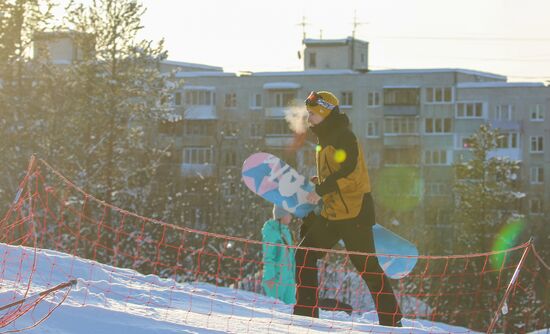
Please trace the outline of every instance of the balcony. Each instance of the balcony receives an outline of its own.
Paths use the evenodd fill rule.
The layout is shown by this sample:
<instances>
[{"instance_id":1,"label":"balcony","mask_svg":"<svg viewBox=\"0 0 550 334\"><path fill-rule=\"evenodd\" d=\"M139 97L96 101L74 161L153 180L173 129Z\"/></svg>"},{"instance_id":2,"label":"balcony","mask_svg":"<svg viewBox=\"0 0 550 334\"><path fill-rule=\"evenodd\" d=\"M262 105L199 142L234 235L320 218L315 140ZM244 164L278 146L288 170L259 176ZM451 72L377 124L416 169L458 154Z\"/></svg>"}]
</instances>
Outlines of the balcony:
<instances>
[{"instance_id":1,"label":"balcony","mask_svg":"<svg viewBox=\"0 0 550 334\"><path fill-rule=\"evenodd\" d=\"M511 160L522 160L522 153L521 149L517 148L509 148L507 149L498 149L488 152L488 156L487 154L488 159L495 158L508 158Z\"/></svg>"},{"instance_id":2,"label":"balcony","mask_svg":"<svg viewBox=\"0 0 550 334\"><path fill-rule=\"evenodd\" d=\"M270 134L266 134L265 137L265 145L269 147L288 147L293 144L294 137L291 135Z\"/></svg>"},{"instance_id":3,"label":"balcony","mask_svg":"<svg viewBox=\"0 0 550 334\"><path fill-rule=\"evenodd\" d=\"M404 134L400 135L388 134L384 134L384 146L404 147L415 146L420 146L420 136L417 134Z\"/></svg>"},{"instance_id":4,"label":"balcony","mask_svg":"<svg viewBox=\"0 0 550 334\"><path fill-rule=\"evenodd\" d=\"M385 148L383 152L383 165L386 166L398 165L402 166L404 165L413 166L417 167L420 163L420 152L419 147L414 147L399 147Z\"/></svg>"},{"instance_id":5,"label":"balcony","mask_svg":"<svg viewBox=\"0 0 550 334\"><path fill-rule=\"evenodd\" d=\"M268 118L284 118L286 115L291 113L292 111L290 107L267 107L269 108L265 108L265 117Z\"/></svg>"},{"instance_id":6,"label":"balcony","mask_svg":"<svg viewBox=\"0 0 550 334\"><path fill-rule=\"evenodd\" d=\"M215 174L215 164L198 164L182 163L180 166L180 175L183 177L213 177Z\"/></svg>"},{"instance_id":7,"label":"balcony","mask_svg":"<svg viewBox=\"0 0 550 334\"><path fill-rule=\"evenodd\" d=\"M512 131L520 132L522 128L522 121L511 121L495 120L491 120L490 123L493 128L497 129L497 128L501 130Z\"/></svg>"},{"instance_id":8,"label":"balcony","mask_svg":"<svg viewBox=\"0 0 550 334\"><path fill-rule=\"evenodd\" d=\"M420 87L416 86L384 86L383 96L384 102L384 116L415 116L419 114L420 107Z\"/></svg>"},{"instance_id":9,"label":"balcony","mask_svg":"<svg viewBox=\"0 0 550 334\"><path fill-rule=\"evenodd\" d=\"M385 105L383 108L384 116L417 116L419 115L420 107L416 105Z\"/></svg>"},{"instance_id":10,"label":"balcony","mask_svg":"<svg viewBox=\"0 0 550 334\"><path fill-rule=\"evenodd\" d=\"M184 113L184 120L217 120L218 118L215 105L186 105Z\"/></svg>"}]
</instances>

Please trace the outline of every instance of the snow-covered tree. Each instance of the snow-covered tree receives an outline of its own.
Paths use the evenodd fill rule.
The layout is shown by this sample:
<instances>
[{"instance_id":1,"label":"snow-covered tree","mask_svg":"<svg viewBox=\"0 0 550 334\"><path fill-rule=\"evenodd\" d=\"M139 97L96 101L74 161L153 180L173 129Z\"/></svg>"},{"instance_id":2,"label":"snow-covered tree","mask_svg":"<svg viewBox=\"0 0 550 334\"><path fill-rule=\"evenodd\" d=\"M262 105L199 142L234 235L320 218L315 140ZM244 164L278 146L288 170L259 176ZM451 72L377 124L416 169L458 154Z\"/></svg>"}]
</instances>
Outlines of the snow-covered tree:
<instances>
[{"instance_id":1,"label":"snow-covered tree","mask_svg":"<svg viewBox=\"0 0 550 334\"><path fill-rule=\"evenodd\" d=\"M70 4L66 18L68 27L79 32L77 42L83 50L83 59L74 64L72 78L76 92L72 110L67 111L72 115L72 125L80 129L79 145L73 152L80 163L79 174L84 176L86 185L95 185L94 193L99 195L106 201L143 213L148 199L146 193L150 188L152 178L160 157L148 137L148 130L159 121L162 111L160 102L164 100L167 92L166 77L159 72L159 62L167 57L162 44L154 45L149 41L139 41L136 36L142 28L141 19L144 9L137 1L102 0L93 2L89 6Z\"/></svg>"},{"instance_id":2,"label":"snow-covered tree","mask_svg":"<svg viewBox=\"0 0 550 334\"><path fill-rule=\"evenodd\" d=\"M497 149L499 141L504 137L498 129L492 129L489 124L482 124L477 132L470 138L469 147L471 154L470 159L464 159L455 163L456 180L454 186L455 201L456 205L453 224L458 232L458 248L454 252L466 253L488 251L497 231L507 223L510 218L519 215L519 199L525 195L517 191L519 175L520 162L492 154Z\"/></svg>"},{"instance_id":3,"label":"snow-covered tree","mask_svg":"<svg viewBox=\"0 0 550 334\"><path fill-rule=\"evenodd\" d=\"M97 0L88 5L72 3L68 6L64 24L69 30L74 32L74 41L81 54L69 67L68 72L66 99L63 116L66 152L64 156L72 158L59 167L88 192L108 203L147 216L152 216L167 196L155 183L156 172L164 152L154 145L151 134L165 112L169 88L168 77L160 73L160 61L167 57L162 42L155 45L150 41L139 40L137 35L143 27L140 20L145 8L138 2L130 0ZM119 219L108 211L104 223L120 224ZM152 229L151 233L159 232Z\"/></svg>"},{"instance_id":4,"label":"snow-covered tree","mask_svg":"<svg viewBox=\"0 0 550 334\"><path fill-rule=\"evenodd\" d=\"M0 154L2 158L0 162L0 208L3 213L13 198L13 193L23 173L31 153L37 151L36 143L32 139L41 126L43 116L40 112L40 102L39 93L35 88L34 76L39 75L42 68L34 66L31 56L32 39L35 34L52 26L52 2L48 0L0 0L0 7Z\"/></svg>"},{"instance_id":5,"label":"snow-covered tree","mask_svg":"<svg viewBox=\"0 0 550 334\"><path fill-rule=\"evenodd\" d=\"M456 180L454 186L455 210L452 222L457 234L454 250L454 254L470 254L490 251L500 229L519 215L519 199L524 195L516 191L520 162L495 155L499 140L503 137L501 133L487 124L483 124L477 133L471 136L469 142L470 155L455 163ZM430 301L432 307L437 307L440 314L448 314L454 323L481 330L486 328L490 320L491 312L470 314L468 310L494 309L502 297L500 293L494 293L498 288L499 279L510 278L512 271L488 270L492 268L502 268L496 263L503 258L496 256L485 257L481 256L471 259L467 258L447 264L446 270L449 280L435 281L425 286L430 291L444 290L454 297L448 300L435 297ZM514 262L518 259L508 258L505 260ZM451 280L454 276L461 279Z\"/></svg>"}]
</instances>

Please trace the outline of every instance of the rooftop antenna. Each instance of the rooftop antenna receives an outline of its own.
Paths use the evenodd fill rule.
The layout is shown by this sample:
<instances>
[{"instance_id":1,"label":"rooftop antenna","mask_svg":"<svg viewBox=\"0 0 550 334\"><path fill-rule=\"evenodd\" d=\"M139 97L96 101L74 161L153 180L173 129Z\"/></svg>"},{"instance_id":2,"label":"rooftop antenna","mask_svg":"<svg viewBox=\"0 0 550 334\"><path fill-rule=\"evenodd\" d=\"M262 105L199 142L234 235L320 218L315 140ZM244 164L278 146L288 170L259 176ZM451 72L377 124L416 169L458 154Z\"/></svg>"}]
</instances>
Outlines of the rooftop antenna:
<instances>
[{"instance_id":1,"label":"rooftop antenna","mask_svg":"<svg viewBox=\"0 0 550 334\"><path fill-rule=\"evenodd\" d=\"M305 15L304 17L303 15L302 20L298 25L299 26L301 26L303 31L303 40L307 39L306 38L306 26L310 25L307 23Z\"/></svg>"},{"instance_id":2,"label":"rooftop antenna","mask_svg":"<svg viewBox=\"0 0 550 334\"><path fill-rule=\"evenodd\" d=\"M366 25L369 23L367 22L358 22L357 19L357 12L358 11L354 10L354 16L353 23L352 38L355 39L356 31L358 26L362 25Z\"/></svg>"}]
</instances>

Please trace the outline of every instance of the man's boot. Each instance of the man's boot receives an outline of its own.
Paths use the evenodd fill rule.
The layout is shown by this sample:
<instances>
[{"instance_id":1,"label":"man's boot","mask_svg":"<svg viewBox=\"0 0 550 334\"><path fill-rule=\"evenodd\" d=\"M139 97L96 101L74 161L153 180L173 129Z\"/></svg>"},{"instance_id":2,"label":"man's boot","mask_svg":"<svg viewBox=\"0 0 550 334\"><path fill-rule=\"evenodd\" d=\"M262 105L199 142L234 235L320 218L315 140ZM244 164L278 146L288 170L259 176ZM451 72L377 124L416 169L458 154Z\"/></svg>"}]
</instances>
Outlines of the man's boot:
<instances>
[{"instance_id":1,"label":"man's boot","mask_svg":"<svg viewBox=\"0 0 550 334\"><path fill-rule=\"evenodd\" d=\"M293 310L293 314L295 315L306 316L315 318L319 318L319 309L317 305L316 306L315 298L308 298L301 301L298 301L295 305Z\"/></svg>"}]
</instances>

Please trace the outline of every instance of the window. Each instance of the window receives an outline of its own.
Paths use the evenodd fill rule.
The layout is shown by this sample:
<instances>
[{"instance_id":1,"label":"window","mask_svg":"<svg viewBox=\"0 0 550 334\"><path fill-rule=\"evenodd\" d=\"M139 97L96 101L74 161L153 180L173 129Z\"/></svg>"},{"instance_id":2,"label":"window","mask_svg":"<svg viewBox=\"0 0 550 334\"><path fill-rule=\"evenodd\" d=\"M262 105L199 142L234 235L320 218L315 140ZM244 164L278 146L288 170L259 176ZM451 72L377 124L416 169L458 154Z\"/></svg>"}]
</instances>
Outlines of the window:
<instances>
[{"instance_id":1,"label":"window","mask_svg":"<svg viewBox=\"0 0 550 334\"><path fill-rule=\"evenodd\" d=\"M285 119L267 119L265 125L265 131L266 135L292 135L293 133Z\"/></svg>"},{"instance_id":2,"label":"window","mask_svg":"<svg viewBox=\"0 0 550 334\"><path fill-rule=\"evenodd\" d=\"M316 63L316 53L312 52L310 53L309 54L309 67L313 67L313 68L317 66Z\"/></svg>"},{"instance_id":3,"label":"window","mask_svg":"<svg viewBox=\"0 0 550 334\"><path fill-rule=\"evenodd\" d=\"M226 121L228 122L224 122L223 127L224 128L223 133L224 137L236 137L239 131L238 123L236 122L232 122Z\"/></svg>"},{"instance_id":4,"label":"window","mask_svg":"<svg viewBox=\"0 0 550 334\"><path fill-rule=\"evenodd\" d=\"M428 150L424 152L424 163L427 165L447 165L448 163L447 155L447 151L445 150Z\"/></svg>"},{"instance_id":5,"label":"window","mask_svg":"<svg viewBox=\"0 0 550 334\"><path fill-rule=\"evenodd\" d=\"M543 105L539 104L536 104L530 108L530 120L533 122L543 122L544 120L544 110Z\"/></svg>"},{"instance_id":6,"label":"window","mask_svg":"<svg viewBox=\"0 0 550 334\"><path fill-rule=\"evenodd\" d=\"M470 134L459 134L455 137L456 139L455 141L456 149L461 149L465 150L472 149L473 139Z\"/></svg>"},{"instance_id":7,"label":"window","mask_svg":"<svg viewBox=\"0 0 550 334\"><path fill-rule=\"evenodd\" d=\"M253 109L258 109L262 107L262 94L252 94L251 97L250 104L250 108Z\"/></svg>"},{"instance_id":8,"label":"window","mask_svg":"<svg viewBox=\"0 0 550 334\"><path fill-rule=\"evenodd\" d=\"M379 129L379 123L375 121L371 121L367 123L367 138L377 138L380 136Z\"/></svg>"},{"instance_id":9,"label":"window","mask_svg":"<svg viewBox=\"0 0 550 334\"><path fill-rule=\"evenodd\" d=\"M184 135L210 136L214 134L214 125L212 122L206 121L193 120L189 120L184 123Z\"/></svg>"},{"instance_id":10,"label":"window","mask_svg":"<svg viewBox=\"0 0 550 334\"><path fill-rule=\"evenodd\" d=\"M236 108L237 101L236 97L236 93L229 93L225 94L224 106L227 108Z\"/></svg>"},{"instance_id":11,"label":"window","mask_svg":"<svg viewBox=\"0 0 550 334\"><path fill-rule=\"evenodd\" d=\"M419 88L385 88L384 91L384 105L419 105Z\"/></svg>"},{"instance_id":12,"label":"window","mask_svg":"<svg viewBox=\"0 0 550 334\"><path fill-rule=\"evenodd\" d=\"M353 104L353 93L351 92L342 92L341 96L340 105L341 106L345 107L348 106L352 106Z\"/></svg>"},{"instance_id":13,"label":"window","mask_svg":"<svg viewBox=\"0 0 550 334\"><path fill-rule=\"evenodd\" d=\"M380 164L381 156L380 152L376 152L368 151L366 155L366 161L368 166L371 167L375 168L379 168Z\"/></svg>"},{"instance_id":14,"label":"window","mask_svg":"<svg viewBox=\"0 0 550 334\"><path fill-rule=\"evenodd\" d=\"M388 149L384 150L384 160L385 164L389 164L390 165L394 164L401 165L411 165L409 164L417 165L419 162L419 156L418 152L416 148L398 148L394 149Z\"/></svg>"},{"instance_id":15,"label":"window","mask_svg":"<svg viewBox=\"0 0 550 334\"><path fill-rule=\"evenodd\" d=\"M425 133L429 134L442 133L451 133L451 118L426 118L425 121Z\"/></svg>"},{"instance_id":16,"label":"window","mask_svg":"<svg viewBox=\"0 0 550 334\"><path fill-rule=\"evenodd\" d=\"M184 149L184 163L191 164L205 164L212 163L212 148L196 147L190 147Z\"/></svg>"},{"instance_id":17,"label":"window","mask_svg":"<svg viewBox=\"0 0 550 334\"><path fill-rule=\"evenodd\" d=\"M483 103L481 102L470 102L466 103L462 102L464 103L457 103L456 108L456 118L466 118L464 119L473 118L483 118Z\"/></svg>"},{"instance_id":18,"label":"window","mask_svg":"<svg viewBox=\"0 0 550 334\"><path fill-rule=\"evenodd\" d=\"M385 118L384 131L385 134L394 135L403 135L418 134L417 118L411 117L395 117L393 118Z\"/></svg>"},{"instance_id":19,"label":"window","mask_svg":"<svg viewBox=\"0 0 550 334\"><path fill-rule=\"evenodd\" d=\"M397 179L393 179L389 178L385 183L385 188L390 190L391 196L399 197L403 198L404 197L408 197L419 198L424 191L422 182L418 181L411 181L403 183L403 180ZM404 216L401 217L405 218Z\"/></svg>"},{"instance_id":20,"label":"window","mask_svg":"<svg viewBox=\"0 0 550 334\"><path fill-rule=\"evenodd\" d=\"M540 184L544 183L544 168L540 166L535 166L537 167L531 167L530 170L530 183L533 184Z\"/></svg>"},{"instance_id":21,"label":"window","mask_svg":"<svg viewBox=\"0 0 550 334\"><path fill-rule=\"evenodd\" d=\"M441 103L450 103L454 100L453 99L452 87L429 87L431 88L426 88L426 103L434 104Z\"/></svg>"},{"instance_id":22,"label":"window","mask_svg":"<svg viewBox=\"0 0 550 334\"><path fill-rule=\"evenodd\" d=\"M497 140L497 148L501 149L518 148L519 146L518 142L519 134L517 133L501 133L498 139Z\"/></svg>"},{"instance_id":23,"label":"window","mask_svg":"<svg viewBox=\"0 0 550 334\"><path fill-rule=\"evenodd\" d=\"M530 139L530 153L543 153L543 136L531 136Z\"/></svg>"},{"instance_id":24,"label":"window","mask_svg":"<svg viewBox=\"0 0 550 334\"><path fill-rule=\"evenodd\" d=\"M472 171L468 166L468 165L464 163L460 163L455 166L455 178L458 180L471 180L471 181L475 180L479 180L479 176L472 172ZM459 197L458 200L462 200Z\"/></svg>"},{"instance_id":25,"label":"window","mask_svg":"<svg viewBox=\"0 0 550 334\"><path fill-rule=\"evenodd\" d=\"M380 106L380 93L378 92L368 92L368 96L367 105L369 107L375 107Z\"/></svg>"},{"instance_id":26,"label":"window","mask_svg":"<svg viewBox=\"0 0 550 334\"><path fill-rule=\"evenodd\" d=\"M251 123L250 126L250 137L261 137L262 135L261 123Z\"/></svg>"},{"instance_id":27,"label":"window","mask_svg":"<svg viewBox=\"0 0 550 334\"><path fill-rule=\"evenodd\" d=\"M190 221L194 223L193 228L201 230L205 230L207 226L208 222L207 220L208 218L207 213L206 215L207 210L203 210L200 208L197 208L193 209L189 210L191 211L185 213L185 221L188 222Z\"/></svg>"},{"instance_id":28,"label":"window","mask_svg":"<svg viewBox=\"0 0 550 334\"><path fill-rule=\"evenodd\" d=\"M167 152L166 160L165 161L166 163L175 164L182 164L182 154L179 154L179 148L178 150L174 149L169 149Z\"/></svg>"},{"instance_id":29,"label":"window","mask_svg":"<svg viewBox=\"0 0 550 334\"><path fill-rule=\"evenodd\" d=\"M215 93L211 91L207 90L187 90L185 93L185 100L188 105L213 105L213 104Z\"/></svg>"},{"instance_id":30,"label":"window","mask_svg":"<svg viewBox=\"0 0 550 334\"><path fill-rule=\"evenodd\" d=\"M235 184L235 182L227 181L222 184L221 190L224 197L228 197L236 194L236 190L237 188Z\"/></svg>"},{"instance_id":31,"label":"window","mask_svg":"<svg viewBox=\"0 0 550 334\"><path fill-rule=\"evenodd\" d=\"M295 99L295 93L276 93L275 96L275 107L288 107L292 105L292 103Z\"/></svg>"},{"instance_id":32,"label":"window","mask_svg":"<svg viewBox=\"0 0 550 334\"><path fill-rule=\"evenodd\" d=\"M508 121L512 120L512 112L513 106L510 104L506 104L502 105L497 105L495 109L495 115L494 119L497 120L504 121Z\"/></svg>"},{"instance_id":33,"label":"window","mask_svg":"<svg viewBox=\"0 0 550 334\"><path fill-rule=\"evenodd\" d=\"M159 133L170 135L177 135L181 134L183 127L183 121L168 121L164 120L159 123L159 127L158 129Z\"/></svg>"},{"instance_id":34,"label":"window","mask_svg":"<svg viewBox=\"0 0 550 334\"><path fill-rule=\"evenodd\" d=\"M174 101L175 105L180 106L182 102L181 99L182 95L181 97L181 92L176 92L174 97Z\"/></svg>"},{"instance_id":35,"label":"window","mask_svg":"<svg viewBox=\"0 0 550 334\"><path fill-rule=\"evenodd\" d=\"M426 195L431 196L445 196L449 194L446 183L441 182L427 182L426 185L425 189Z\"/></svg>"},{"instance_id":36,"label":"window","mask_svg":"<svg viewBox=\"0 0 550 334\"><path fill-rule=\"evenodd\" d=\"M543 212L543 204L541 199L539 198L531 198L529 201L529 210L531 214L542 214Z\"/></svg>"},{"instance_id":37,"label":"window","mask_svg":"<svg viewBox=\"0 0 550 334\"><path fill-rule=\"evenodd\" d=\"M224 152L224 164L227 166L236 166L236 160L237 162L236 156L236 152L234 151L229 150Z\"/></svg>"}]
</instances>

